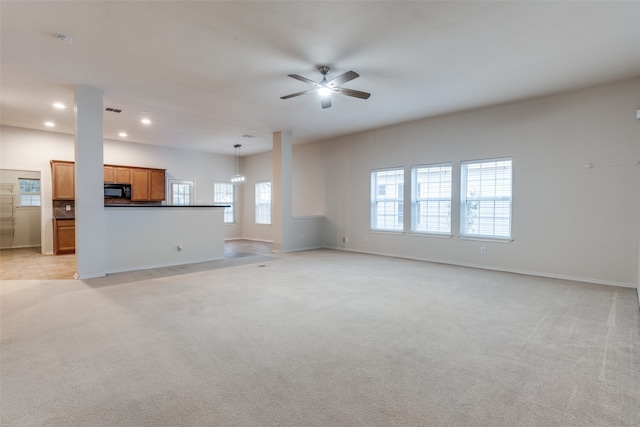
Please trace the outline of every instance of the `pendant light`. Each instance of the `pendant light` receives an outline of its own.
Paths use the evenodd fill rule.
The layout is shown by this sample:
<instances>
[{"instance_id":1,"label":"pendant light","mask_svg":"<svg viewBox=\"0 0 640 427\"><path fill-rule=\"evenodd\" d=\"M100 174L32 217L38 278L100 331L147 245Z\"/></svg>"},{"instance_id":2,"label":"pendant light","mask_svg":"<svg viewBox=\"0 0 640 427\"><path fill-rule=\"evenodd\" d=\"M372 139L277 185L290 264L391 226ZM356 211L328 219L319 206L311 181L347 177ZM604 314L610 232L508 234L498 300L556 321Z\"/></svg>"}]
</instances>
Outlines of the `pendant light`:
<instances>
[{"instance_id":1,"label":"pendant light","mask_svg":"<svg viewBox=\"0 0 640 427\"><path fill-rule=\"evenodd\" d=\"M234 145L235 151L235 172L236 170L235 176L231 178L231 182L234 183L244 182L245 178L244 176L240 175L239 168L240 159L239 154L239 150L241 146L241 144L236 144Z\"/></svg>"}]
</instances>

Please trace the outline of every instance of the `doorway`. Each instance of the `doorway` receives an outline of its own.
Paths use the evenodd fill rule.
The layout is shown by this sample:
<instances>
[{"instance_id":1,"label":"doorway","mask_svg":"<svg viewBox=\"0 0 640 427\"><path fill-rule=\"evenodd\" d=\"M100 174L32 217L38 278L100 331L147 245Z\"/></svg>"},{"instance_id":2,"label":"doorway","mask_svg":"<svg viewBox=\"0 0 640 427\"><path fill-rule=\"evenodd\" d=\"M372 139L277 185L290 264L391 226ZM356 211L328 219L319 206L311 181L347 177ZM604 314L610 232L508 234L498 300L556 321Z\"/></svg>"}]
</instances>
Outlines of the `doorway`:
<instances>
[{"instance_id":1,"label":"doorway","mask_svg":"<svg viewBox=\"0 0 640 427\"><path fill-rule=\"evenodd\" d=\"M4 169L0 169L0 249L29 248L41 248L41 173L37 171L31 171Z\"/></svg>"}]
</instances>

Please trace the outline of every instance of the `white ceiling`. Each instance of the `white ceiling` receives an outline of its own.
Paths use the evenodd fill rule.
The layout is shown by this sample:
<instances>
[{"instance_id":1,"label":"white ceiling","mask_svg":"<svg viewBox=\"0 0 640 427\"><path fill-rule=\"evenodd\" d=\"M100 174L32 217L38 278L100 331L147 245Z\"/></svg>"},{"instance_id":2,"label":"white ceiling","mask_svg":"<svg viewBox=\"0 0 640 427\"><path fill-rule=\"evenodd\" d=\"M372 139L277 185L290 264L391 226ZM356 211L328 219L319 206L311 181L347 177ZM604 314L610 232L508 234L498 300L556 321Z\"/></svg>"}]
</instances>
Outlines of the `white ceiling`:
<instances>
[{"instance_id":1,"label":"white ceiling","mask_svg":"<svg viewBox=\"0 0 640 427\"><path fill-rule=\"evenodd\" d=\"M233 144L242 143L241 155L270 151L272 132L292 130L295 143L307 143L410 120L545 95L640 76L640 2L456 2L350 1L341 2L103 1L1 1L1 124L47 131L42 122L55 121L54 132L74 133L73 108L58 112L51 105L58 100L72 107L76 83L104 90L104 106L122 109L120 114L104 112L104 137L120 141L118 132L127 131L128 141L233 155ZM368 101L334 94L332 108L323 110L314 94L281 101L280 96L312 88L286 75L296 73L320 82L319 64L331 66L330 78L352 69L362 76L343 86L372 93ZM57 41L55 34L67 34L73 38L72 45ZM153 122L149 127L138 123L146 110Z\"/></svg>"}]
</instances>

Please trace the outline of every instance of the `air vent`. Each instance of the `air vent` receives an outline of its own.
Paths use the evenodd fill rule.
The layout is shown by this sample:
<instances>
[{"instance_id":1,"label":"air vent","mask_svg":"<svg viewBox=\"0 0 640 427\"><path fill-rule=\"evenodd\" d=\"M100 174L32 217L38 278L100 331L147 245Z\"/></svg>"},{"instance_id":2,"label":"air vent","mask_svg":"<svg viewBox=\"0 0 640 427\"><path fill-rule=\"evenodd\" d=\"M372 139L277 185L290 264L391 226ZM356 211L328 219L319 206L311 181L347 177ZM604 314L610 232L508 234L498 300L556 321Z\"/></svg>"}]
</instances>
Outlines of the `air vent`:
<instances>
[{"instance_id":1,"label":"air vent","mask_svg":"<svg viewBox=\"0 0 640 427\"><path fill-rule=\"evenodd\" d=\"M117 113L121 113L123 111L120 109L115 109L110 107L106 107L108 108L105 108L105 111Z\"/></svg>"}]
</instances>

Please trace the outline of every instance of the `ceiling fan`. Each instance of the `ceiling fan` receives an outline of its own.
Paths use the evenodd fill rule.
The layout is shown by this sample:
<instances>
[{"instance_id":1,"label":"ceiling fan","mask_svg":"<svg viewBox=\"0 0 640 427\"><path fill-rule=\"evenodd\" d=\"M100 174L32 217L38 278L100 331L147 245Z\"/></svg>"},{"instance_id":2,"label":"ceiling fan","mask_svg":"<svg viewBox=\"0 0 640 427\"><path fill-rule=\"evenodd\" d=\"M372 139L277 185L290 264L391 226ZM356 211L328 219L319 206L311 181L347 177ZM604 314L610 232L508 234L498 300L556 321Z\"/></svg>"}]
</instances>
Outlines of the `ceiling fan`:
<instances>
[{"instance_id":1,"label":"ceiling fan","mask_svg":"<svg viewBox=\"0 0 640 427\"><path fill-rule=\"evenodd\" d=\"M289 74L288 76L314 86L316 88L305 91L296 93L281 97L281 99L287 99L310 93L318 92L321 96L321 104L323 109L331 107L331 93L339 93L345 95L362 99L368 99L371 94L366 92L338 87L338 85L345 83L360 76L355 71L349 71L327 82L326 76L329 72L330 68L326 66L317 67L323 76L322 81L318 83L297 74Z\"/></svg>"}]
</instances>

